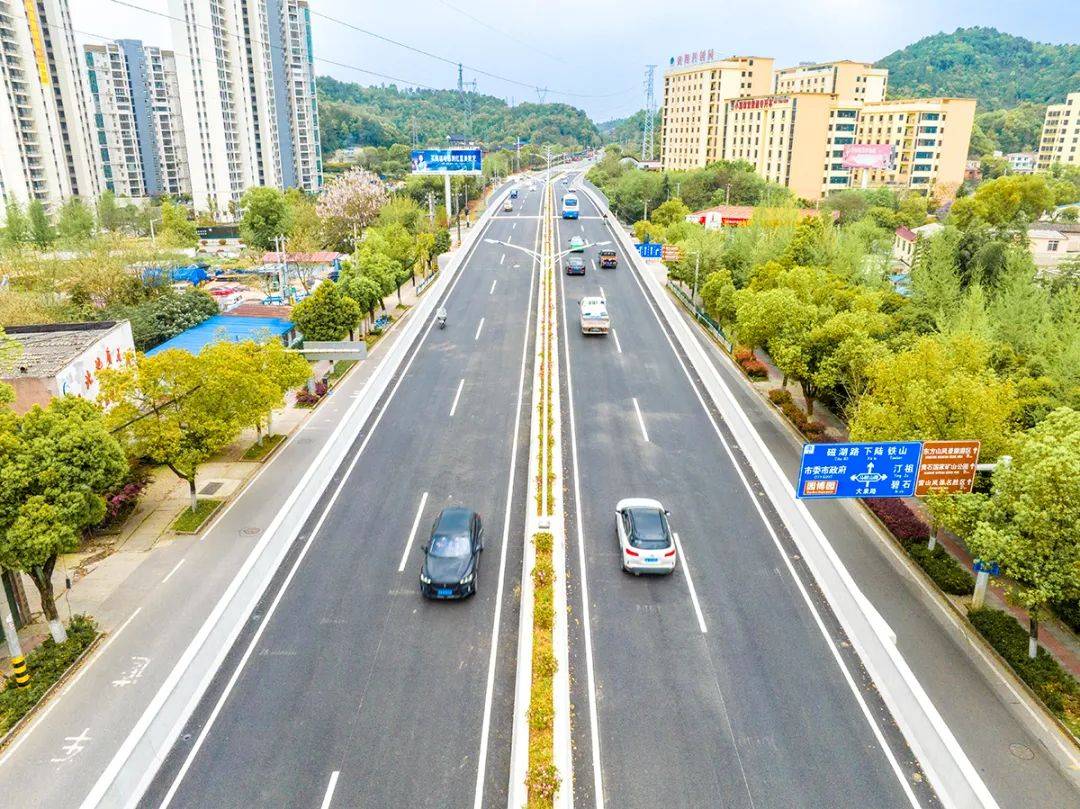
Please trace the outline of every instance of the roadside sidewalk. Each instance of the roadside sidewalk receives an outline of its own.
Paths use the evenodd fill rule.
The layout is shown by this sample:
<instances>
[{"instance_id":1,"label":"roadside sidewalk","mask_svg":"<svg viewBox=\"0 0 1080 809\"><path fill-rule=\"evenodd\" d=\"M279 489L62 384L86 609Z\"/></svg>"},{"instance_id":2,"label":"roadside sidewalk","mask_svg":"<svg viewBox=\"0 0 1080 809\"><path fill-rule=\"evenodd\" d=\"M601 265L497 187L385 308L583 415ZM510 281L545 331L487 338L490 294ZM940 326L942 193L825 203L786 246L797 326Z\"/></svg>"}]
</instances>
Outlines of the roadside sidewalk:
<instances>
[{"instance_id":1,"label":"roadside sidewalk","mask_svg":"<svg viewBox=\"0 0 1080 809\"><path fill-rule=\"evenodd\" d=\"M945 596L927 584L924 576L860 503L825 501L807 504L810 511L854 580L896 635L896 646L1001 806L1080 806L1080 757L1045 711L1015 685L1015 675L986 652L972 628L944 603ZM755 388L767 390L771 382L748 385L745 375L702 329L694 329L694 336L713 358L713 364L794 487L802 439ZM649 263L650 270L662 283L667 279L664 267ZM693 316L680 307L681 314L689 323Z\"/></svg>"}]
</instances>

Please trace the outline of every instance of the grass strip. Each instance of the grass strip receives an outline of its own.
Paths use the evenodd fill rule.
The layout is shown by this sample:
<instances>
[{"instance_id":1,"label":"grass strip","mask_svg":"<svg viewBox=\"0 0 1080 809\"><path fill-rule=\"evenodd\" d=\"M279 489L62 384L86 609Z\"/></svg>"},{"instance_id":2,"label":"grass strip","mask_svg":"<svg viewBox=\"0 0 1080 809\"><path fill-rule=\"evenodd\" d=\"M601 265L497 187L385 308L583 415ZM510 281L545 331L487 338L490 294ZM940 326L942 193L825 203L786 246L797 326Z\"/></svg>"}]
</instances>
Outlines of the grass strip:
<instances>
[{"instance_id":1,"label":"grass strip","mask_svg":"<svg viewBox=\"0 0 1080 809\"><path fill-rule=\"evenodd\" d=\"M243 453L242 459L248 461L261 461L271 453L281 442L285 440L286 436L279 434L272 434L274 435L264 436L261 442L256 442Z\"/></svg>"},{"instance_id":2,"label":"grass strip","mask_svg":"<svg viewBox=\"0 0 1080 809\"><path fill-rule=\"evenodd\" d=\"M198 532L209 518L221 505L224 501L217 499L207 499L198 499L196 510L186 508L172 523L171 528L174 532L190 534Z\"/></svg>"},{"instance_id":3,"label":"grass strip","mask_svg":"<svg viewBox=\"0 0 1080 809\"><path fill-rule=\"evenodd\" d=\"M554 760L554 711L553 688L557 662L554 651L554 584L555 574L552 562L553 534L539 531L533 537L536 559L532 574L534 589L533 614L533 638L531 667L532 679L529 709L529 764L526 779L528 794L527 809L551 809L561 781Z\"/></svg>"}]
</instances>

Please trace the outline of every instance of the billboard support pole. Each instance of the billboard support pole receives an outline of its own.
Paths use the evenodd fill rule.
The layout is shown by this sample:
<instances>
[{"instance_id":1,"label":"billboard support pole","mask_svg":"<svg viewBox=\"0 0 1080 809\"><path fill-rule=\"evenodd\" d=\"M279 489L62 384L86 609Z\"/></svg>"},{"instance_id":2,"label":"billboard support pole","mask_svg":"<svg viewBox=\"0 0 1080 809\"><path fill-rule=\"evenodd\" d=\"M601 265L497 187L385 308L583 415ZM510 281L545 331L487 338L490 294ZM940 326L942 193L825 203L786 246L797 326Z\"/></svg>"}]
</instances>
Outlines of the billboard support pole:
<instances>
[{"instance_id":1,"label":"billboard support pole","mask_svg":"<svg viewBox=\"0 0 1080 809\"><path fill-rule=\"evenodd\" d=\"M444 172L444 184L445 202L447 222L448 229L451 221L452 213L451 186L451 180L449 172Z\"/></svg>"},{"instance_id":2,"label":"billboard support pole","mask_svg":"<svg viewBox=\"0 0 1080 809\"><path fill-rule=\"evenodd\" d=\"M862 171L861 186L862 190L867 190L869 186L869 171L865 169Z\"/></svg>"}]
</instances>

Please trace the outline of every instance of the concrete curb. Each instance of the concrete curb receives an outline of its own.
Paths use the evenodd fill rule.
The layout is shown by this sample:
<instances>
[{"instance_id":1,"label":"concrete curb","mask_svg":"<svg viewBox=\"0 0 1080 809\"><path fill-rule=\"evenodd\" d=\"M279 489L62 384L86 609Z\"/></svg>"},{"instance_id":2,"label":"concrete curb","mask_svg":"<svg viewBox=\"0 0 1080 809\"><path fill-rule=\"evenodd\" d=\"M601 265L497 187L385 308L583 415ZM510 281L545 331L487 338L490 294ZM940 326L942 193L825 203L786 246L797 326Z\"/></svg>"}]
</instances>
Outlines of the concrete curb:
<instances>
[{"instance_id":1,"label":"concrete curb","mask_svg":"<svg viewBox=\"0 0 1080 809\"><path fill-rule=\"evenodd\" d=\"M82 809L97 807L134 807L148 787L260 599L326 489L349 452L357 435L373 414L420 335L439 299L448 289L491 217L486 213L467 236L446 269L432 286L438 294L425 296L415 307L417 315L406 323L403 335L395 342L282 506L215 606L81 805Z\"/></svg>"},{"instance_id":2,"label":"concrete curb","mask_svg":"<svg viewBox=\"0 0 1080 809\"><path fill-rule=\"evenodd\" d=\"M622 230L610 228L631 259L633 269L665 322L672 338L676 340L766 492L870 675L899 727L946 807L996 809L997 803L897 649L891 629L863 595L806 507L795 498L785 475L707 355L658 281L643 267L631 240ZM599 205L599 199L588 186L582 188Z\"/></svg>"}]
</instances>

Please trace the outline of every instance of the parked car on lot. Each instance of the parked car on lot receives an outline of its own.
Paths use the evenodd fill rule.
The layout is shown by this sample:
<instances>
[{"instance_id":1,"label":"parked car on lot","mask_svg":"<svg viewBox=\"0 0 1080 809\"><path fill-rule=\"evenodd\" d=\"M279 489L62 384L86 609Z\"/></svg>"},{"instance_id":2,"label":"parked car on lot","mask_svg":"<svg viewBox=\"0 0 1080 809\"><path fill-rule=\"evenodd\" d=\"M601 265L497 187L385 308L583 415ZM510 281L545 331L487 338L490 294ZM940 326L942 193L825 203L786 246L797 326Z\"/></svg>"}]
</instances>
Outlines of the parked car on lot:
<instances>
[{"instance_id":1,"label":"parked car on lot","mask_svg":"<svg viewBox=\"0 0 1080 809\"><path fill-rule=\"evenodd\" d=\"M626 498L616 505L616 534L619 541L623 570L637 574L644 573L669 574L675 569L677 554L673 536L668 523L668 512L659 501L646 498Z\"/></svg>"},{"instance_id":2,"label":"parked car on lot","mask_svg":"<svg viewBox=\"0 0 1080 809\"><path fill-rule=\"evenodd\" d=\"M483 530L481 518L475 511L462 507L449 507L442 510L433 525L428 542L423 546L424 558L419 577L421 594L428 598L441 599L463 598L476 593L480 555L483 549Z\"/></svg>"},{"instance_id":3,"label":"parked car on lot","mask_svg":"<svg viewBox=\"0 0 1080 809\"><path fill-rule=\"evenodd\" d=\"M584 276L586 271L586 263L584 257L579 254L573 253L567 256L565 264L565 270L567 275L580 275Z\"/></svg>"}]
</instances>

